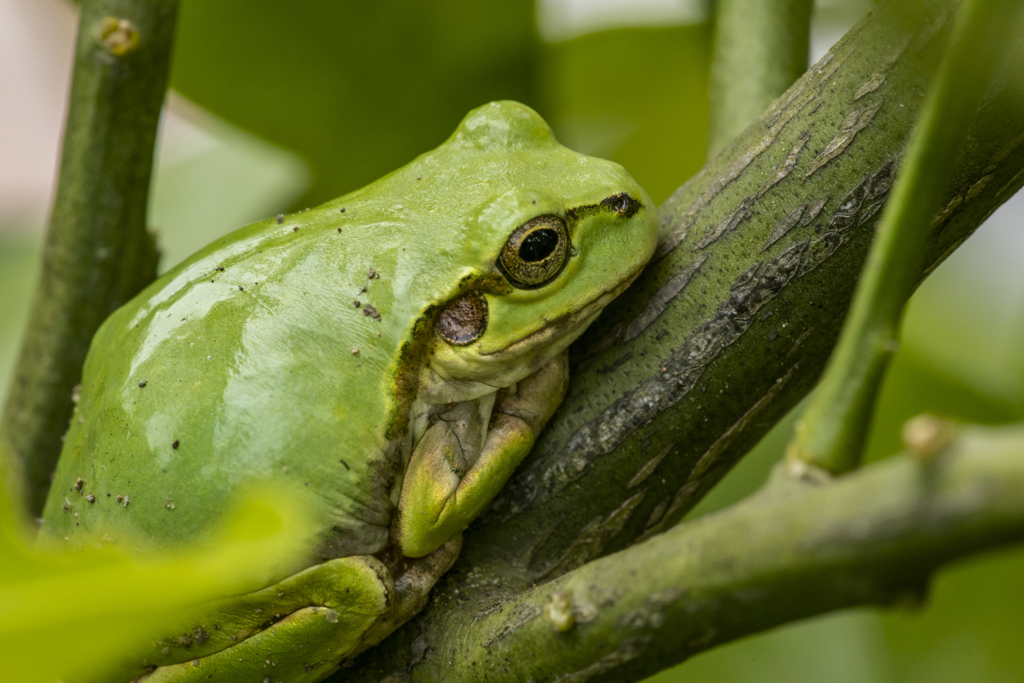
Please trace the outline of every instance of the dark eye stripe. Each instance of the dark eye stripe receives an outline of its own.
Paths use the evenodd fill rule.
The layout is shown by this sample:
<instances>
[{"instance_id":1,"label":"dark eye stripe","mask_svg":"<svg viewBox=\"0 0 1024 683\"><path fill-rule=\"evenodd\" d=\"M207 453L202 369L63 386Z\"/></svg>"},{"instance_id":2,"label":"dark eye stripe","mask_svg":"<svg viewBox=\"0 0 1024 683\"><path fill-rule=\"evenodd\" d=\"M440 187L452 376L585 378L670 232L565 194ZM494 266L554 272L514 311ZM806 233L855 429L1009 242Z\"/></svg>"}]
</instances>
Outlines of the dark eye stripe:
<instances>
[{"instance_id":1,"label":"dark eye stripe","mask_svg":"<svg viewBox=\"0 0 1024 683\"><path fill-rule=\"evenodd\" d=\"M600 212L610 212L626 218L634 216L642 207L641 202L627 193L617 193L595 204L583 205L571 208L566 213L571 220L576 220L584 216Z\"/></svg>"},{"instance_id":2,"label":"dark eye stripe","mask_svg":"<svg viewBox=\"0 0 1024 683\"><path fill-rule=\"evenodd\" d=\"M641 207L640 202L624 192L607 198L601 202L601 206L607 208L624 217L631 217L637 213Z\"/></svg>"}]
</instances>

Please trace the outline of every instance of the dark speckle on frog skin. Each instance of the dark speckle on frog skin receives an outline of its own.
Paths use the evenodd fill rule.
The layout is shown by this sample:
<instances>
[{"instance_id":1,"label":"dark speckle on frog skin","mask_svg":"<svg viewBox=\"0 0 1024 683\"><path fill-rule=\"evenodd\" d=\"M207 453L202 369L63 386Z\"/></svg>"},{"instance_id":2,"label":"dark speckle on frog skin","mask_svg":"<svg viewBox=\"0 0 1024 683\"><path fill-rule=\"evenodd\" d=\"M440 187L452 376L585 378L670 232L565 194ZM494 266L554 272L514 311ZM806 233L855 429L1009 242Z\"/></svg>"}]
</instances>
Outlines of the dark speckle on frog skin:
<instances>
[{"instance_id":1,"label":"dark speckle on frog skin","mask_svg":"<svg viewBox=\"0 0 1024 683\"><path fill-rule=\"evenodd\" d=\"M364 316L371 317L379 321L381 317L375 308L371 304L366 304L363 308L363 312Z\"/></svg>"},{"instance_id":2,"label":"dark speckle on frog skin","mask_svg":"<svg viewBox=\"0 0 1024 683\"><path fill-rule=\"evenodd\" d=\"M350 468L348 464L342 459L340 459L339 462L344 466L347 471L350 471Z\"/></svg>"},{"instance_id":3,"label":"dark speckle on frog skin","mask_svg":"<svg viewBox=\"0 0 1024 683\"><path fill-rule=\"evenodd\" d=\"M359 300L353 300L353 303L355 308L358 308L363 305L361 303Z\"/></svg>"},{"instance_id":4,"label":"dark speckle on frog skin","mask_svg":"<svg viewBox=\"0 0 1024 683\"><path fill-rule=\"evenodd\" d=\"M81 491L83 487L85 481L81 478L77 478L75 484L73 485L73 489L77 491Z\"/></svg>"},{"instance_id":5,"label":"dark speckle on frog skin","mask_svg":"<svg viewBox=\"0 0 1024 683\"><path fill-rule=\"evenodd\" d=\"M340 213L343 213L347 210L343 207L341 208L340 209Z\"/></svg>"},{"instance_id":6,"label":"dark speckle on frog skin","mask_svg":"<svg viewBox=\"0 0 1024 683\"><path fill-rule=\"evenodd\" d=\"M123 496L119 494L119 495L116 496L116 501L119 503L121 503L123 499Z\"/></svg>"},{"instance_id":7,"label":"dark speckle on frog skin","mask_svg":"<svg viewBox=\"0 0 1024 683\"><path fill-rule=\"evenodd\" d=\"M244 290L243 286L239 285L238 288L240 291L244 291Z\"/></svg>"},{"instance_id":8,"label":"dark speckle on frog skin","mask_svg":"<svg viewBox=\"0 0 1024 683\"><path fill-rule=\"evenodd\" d=\"M284 221L284 215L282 214L278 214L276 218L276 222L281 225Z\"/></svg>"},{"instance_id":9,"label":"dark speckle on frog skin","mask_svg":"<svg viewBox=\"0 0 1024 683\"><path fill-rule=\"evenodd\" d=\"M180 443L181 442L177 439L173 441L172 445L172 449L173 449L177 450L179 447Z\"/></svg>"},{"instance_id":10,"label":"dark speckle on frog skin","mask_svg":"<svg viewBox=\"0 0 1024 683\"><path fill-rule=\"evenodd\" d=\"M297 232L299 230L299 226L295 226L292 228L293 232Z\"/></svg>"},{"instance_id":11,"label":"dark speckle on frog skin","mask_svg":"<svg viewBox=\"0 0 1024 683\"><path fill-rule=\"evenodd\" d=\"M94 503L95 501L95 497L94 495L90 493L85 496L86 501L90 503Z\"/></svg>"},{"instance_id":12,"label":"dark speckle on frog skin","mask_svg":"<svg viewBox=\"0 0 1024 683\"><path fill-rule=\"evenodd\" d=\"M139 388L144 388L148 383L148 381L147 380L143 380L138 383Z\"/></svg>"}]
</instances>

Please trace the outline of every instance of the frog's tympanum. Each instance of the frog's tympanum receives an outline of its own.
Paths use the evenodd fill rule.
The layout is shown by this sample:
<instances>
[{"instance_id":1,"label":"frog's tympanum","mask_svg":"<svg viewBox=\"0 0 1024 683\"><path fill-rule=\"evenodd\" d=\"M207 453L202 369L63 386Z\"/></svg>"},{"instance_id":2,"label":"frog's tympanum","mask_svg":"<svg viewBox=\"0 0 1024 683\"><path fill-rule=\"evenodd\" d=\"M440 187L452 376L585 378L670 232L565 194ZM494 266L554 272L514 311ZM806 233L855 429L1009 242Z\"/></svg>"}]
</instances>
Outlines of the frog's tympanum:
<instances>
[{"instance_id":1,"label":"frog's tympanum","mask_svg":"<svg viewBox=\"0 0 1024 683\"><path fill-rule=\"evenodd\" d=\"M565 349L638 274L656 247L656 220L651 200L621 166L562 148L537 113L514 102L496 102L472 111L444 144L369 186L313 209L247 226L205 248L162 277L110 317L95 335L85 366L80 396L44 513L43 532L77 548L111 540L133 551L148 552L193 542L221 520L237 492L256 480L271 479L318 515L306 568L259 591L221 600L192 628L157 641L125 670L125 680L149 673L145 681L317 681L388 634L422 607L433 584L455 561L463 530L504 485L564 396L568 379Z\"/></svg>"}]
</instances>

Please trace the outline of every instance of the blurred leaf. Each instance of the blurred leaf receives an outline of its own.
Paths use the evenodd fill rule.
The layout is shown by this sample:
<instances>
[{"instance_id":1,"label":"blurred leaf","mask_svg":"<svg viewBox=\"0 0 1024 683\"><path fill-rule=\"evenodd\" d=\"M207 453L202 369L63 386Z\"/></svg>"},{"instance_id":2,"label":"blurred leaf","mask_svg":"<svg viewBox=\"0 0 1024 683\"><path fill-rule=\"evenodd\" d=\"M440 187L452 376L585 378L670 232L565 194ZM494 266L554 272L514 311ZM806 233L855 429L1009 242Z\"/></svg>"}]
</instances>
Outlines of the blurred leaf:
<instances>
[{"instance_id":1,"label":"blurred leaf","mask_svg":"<svg viewBox=\"0 0 1024 683\"><path fill-rule=\"evenodd\" d=\"M739 640L729 645L704 652L679 666L647 679L647 683L884 683L894 680L887 677L887 663L880 616L867 610L849 610L788 625L766 633Z\"/></svg>"},{"instance_id":2,"label":"blurred leaf","mask_svg":"<svg viewBox=\"0 0 1024 683\"><path fill-rule=\"evenodd\" d=\"M85 671L91 679L116 666L119 659L148 645L152 636L166 635L197 612L195 605L211 598L253 590L296 569L303 559L302 549L308 545L304 530L310 528L305 513L292 507L262 502L285 499L266 490L250 492L219 533L205 545L184 549L168 557L128 557L112 546L79 552L64 552L55 541L30 548L0 487L0 593L0 659L4 664L4 676L11 680L46 683Z\"/></svg>"},{"instance_id":3,"label":"blurred leaf","mask_svg":"<svg viewBox=\"0 0 1024 683\"><path fill-rule=\"evenodd\" d=\"M1015 548L962 562L939 574L934 582L929 599L924 608L916 611L904 610L887 613L883 622L884 643L889 653L891 680L901 683L960 683L964 681L985 681L993 683L1008 683L1024 681L1024 621L1020 618L1024 609L1024 593L1020 589L1020 578L1024 573L1024 549Z\"/></svg>"},{"instance_id":4,"label":"blurred leaf","mask_svg":"<svg viewBox=\"0 0 1024 683\"><path fill-rule=\"evenodd\" d=\"M4 294L0 299L0 406L5 402L13 371L13 364L19 348L32 297L32 293L38 273L40 248L35 239L22 238L17 240L0 241L0 289Z\"/></svg>"},{"instance_id":5,"label":"blurred leaf","mask_svg":"<svg viewBox=\"0 0 1024 683\"><path fill-rule=\"evenodd\" d=\"M150 209L150 224L157 233L161 257L160 271L165 272L185 258L227 233L268 216L283 212L310 186L310 171L296 155L264 141L203 111L178 97L172 97L172 108L179 114L173 135L162 138L160 163L156 170Z\"/></svg>"},{"instance_id":6,"label":"blurred leaf","mask_svg":"<svg viewBox=\"0 0 1024 683\"><path fill-rule=\"evenodd\" d=\"M533 64L540 47L533 19L533 3L527 0L482 3L475 0L439 0L427 3L404 0L383 3L327 0L186 0L182 5L171 81L174 88L210 111L306 158L314 173L314 183L304 200L307 207L357 188L389 172L445 140L469 109L494 99L515 99L535 106Z\"/></svg>"},{"instance_id":7,"label":"blurred leaf","mask_svg":"<svg viewBox=\"0 0 1024 683\"><path fill-rule=\"evenodd\" d=\"M708 111L707 96L710 49L710 25L705 23L696 25L616 29L587 35L547 47L540 77L544 105L538 110L552 125L560 142L577 151L621 162L658 204L704 165Z\"/></svg>"},{"instance_id":8,"label":"blurred leaf","mask_svg":"<svg viewBox=\"0 0 1024 683\"><path fill-rule=\"evenodd\" d=\"M906 313L901 335L903 343L931 365L998 403L1014 407L1011 418L1024 419L1024 355L1022 351L1024 312L1024 270L1019 266L1024 258L1024 236L1021 232L1021 217L1024 212L1024 193L1018 193L1001 207L922 284Z\"/></svg>"}]
</instances>

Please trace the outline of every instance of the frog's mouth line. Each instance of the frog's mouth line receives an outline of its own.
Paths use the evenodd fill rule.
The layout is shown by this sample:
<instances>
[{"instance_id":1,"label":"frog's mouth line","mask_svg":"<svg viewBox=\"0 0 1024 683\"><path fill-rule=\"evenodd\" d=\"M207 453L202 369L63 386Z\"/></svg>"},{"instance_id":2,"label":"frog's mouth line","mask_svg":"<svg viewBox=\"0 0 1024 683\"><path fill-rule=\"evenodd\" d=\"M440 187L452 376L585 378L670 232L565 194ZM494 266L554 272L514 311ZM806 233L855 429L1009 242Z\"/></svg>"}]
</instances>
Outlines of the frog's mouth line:
<instances>
[{"instance_id":1,"label":"frog's mouth line","mask_svg":"<svg viewBox=\"0 0 1024 683\"><path fill-rule=\"evenodd\" d=\"M580 322L594 316L609 303L631 285L644 269L646 262L626 278L613 287L603 292L589 301L577 310L559 317L549 322L534 332L516 341L501 349L485 353L480 353L481 356L490 357L502 354L513 354L525 347L550 339L562 331L571 328Z\"/></svg>"}]
</instances>

